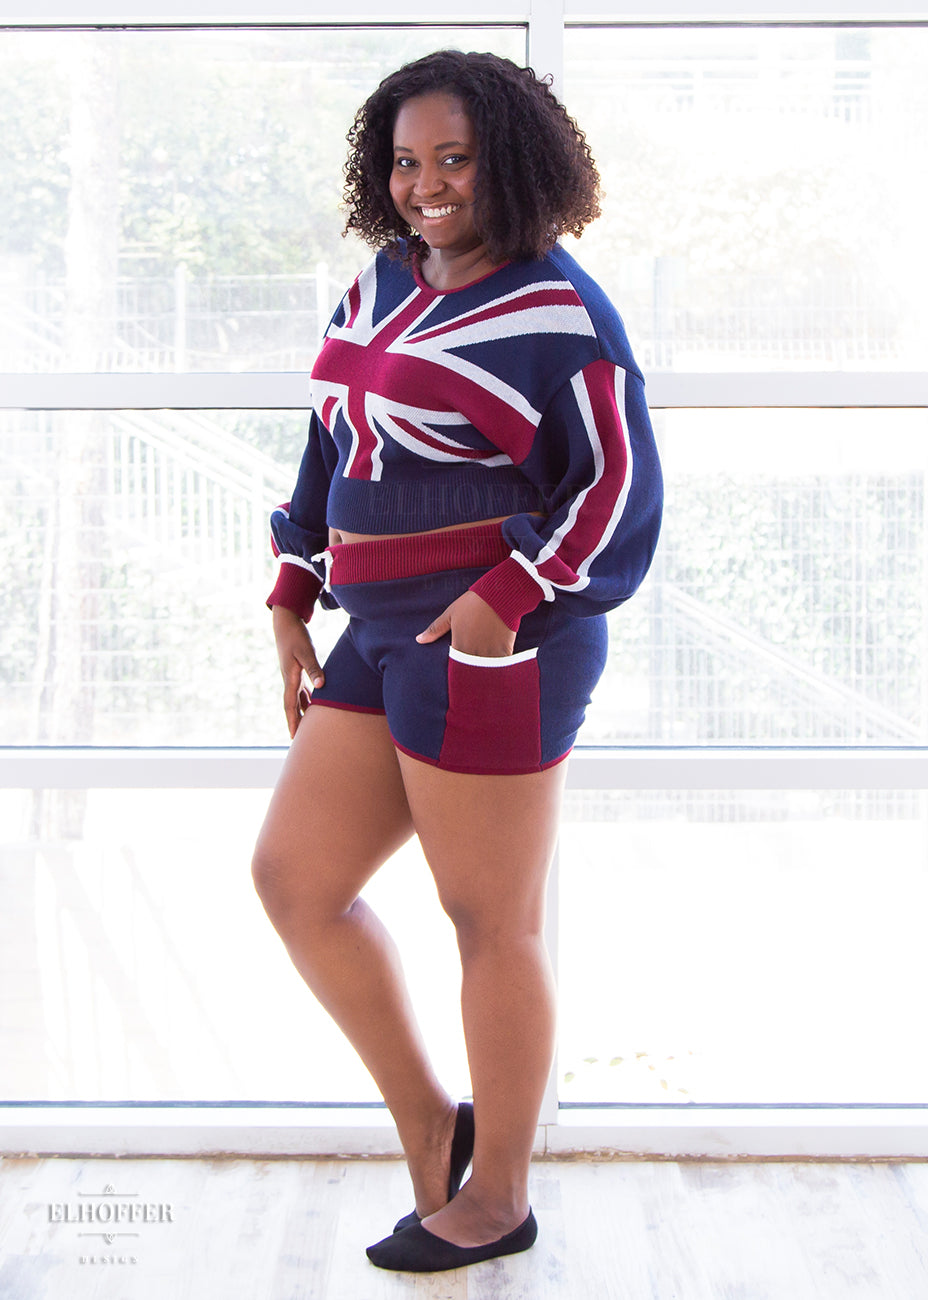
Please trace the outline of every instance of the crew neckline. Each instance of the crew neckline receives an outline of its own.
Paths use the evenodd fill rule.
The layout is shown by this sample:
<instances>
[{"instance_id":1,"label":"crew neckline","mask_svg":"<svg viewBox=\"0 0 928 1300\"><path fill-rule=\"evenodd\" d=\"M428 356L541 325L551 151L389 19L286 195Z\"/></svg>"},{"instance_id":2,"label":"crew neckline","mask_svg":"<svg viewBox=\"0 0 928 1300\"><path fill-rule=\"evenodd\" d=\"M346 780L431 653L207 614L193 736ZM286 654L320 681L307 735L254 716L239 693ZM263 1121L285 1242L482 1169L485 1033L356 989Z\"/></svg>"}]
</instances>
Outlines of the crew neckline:
<instances>
[{"instance_id":1,"label":"crew neckline","mask_svg":"<svg viewBox=\"0 0 928 1300\"><path fill-rule=\"evenodd\" d=\"M510 260L505 261L487 272L464 285L446 289L439 289L432 286L427 282L422 274L419 258L415 258L412 263L412 270L413 276L419 288L425 292L441 296L462 292L475 286L496 274L510 264Z\"/></svg>"}]
</instances>

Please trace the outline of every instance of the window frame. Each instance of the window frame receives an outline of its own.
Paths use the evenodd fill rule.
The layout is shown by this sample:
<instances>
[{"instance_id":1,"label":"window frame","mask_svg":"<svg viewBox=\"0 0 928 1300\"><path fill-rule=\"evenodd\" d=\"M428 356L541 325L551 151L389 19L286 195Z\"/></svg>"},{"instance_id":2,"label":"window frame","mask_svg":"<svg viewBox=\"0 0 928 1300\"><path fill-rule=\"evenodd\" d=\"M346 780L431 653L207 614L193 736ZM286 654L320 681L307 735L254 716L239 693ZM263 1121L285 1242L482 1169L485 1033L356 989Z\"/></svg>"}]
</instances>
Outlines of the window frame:
<instances>
[{"instance_id":1,"label":"window frame","mask_svg":"<svg viewBox=\"0 0 928 1300\"><path fill-rule=\"evenodd\" d=\"M105 0L79 7L64 0L26 4L0 0L0 30L141 28L426 26L525 27L528 63L559 87L563 84L565 31L578 26L928 25L928 10L911 0L898 0L891 14L877 14L861 0L834 9L771 2L747 17L735 0L719 0L710 11L691 0L621 6L610 0L474 0L465 10L451 0L406 0L400 9L384 0L356 0L350 20L325 0L277 0L270 17L246 0L150 0ZM555 1066L543 1108L536 1150L553 1153L610 1149L642 1155L689 1156L928 1156L928 1104L916 1106L634 1106L604 1109L558 1109ZM201 1155L221 1150L250 1154L400 1154L386 1111L309 1105L299 1108L167 1104L161 1107L24 1104L0 1107L0 1151ZM769 789L928 789L928 746L828 748L578 748L569 768L568 788ZM0 788L271 788L285 749L133 749L0 747ZM0 374L0 409L306 409L308 377L287 372L253 373ZM928 407L928 372L782 372L770 373L673 373L649 378L649 403L656 409L746 407ZM556 952L557 920L555 867L548 932Z\"/></svg>"}]
</instances>

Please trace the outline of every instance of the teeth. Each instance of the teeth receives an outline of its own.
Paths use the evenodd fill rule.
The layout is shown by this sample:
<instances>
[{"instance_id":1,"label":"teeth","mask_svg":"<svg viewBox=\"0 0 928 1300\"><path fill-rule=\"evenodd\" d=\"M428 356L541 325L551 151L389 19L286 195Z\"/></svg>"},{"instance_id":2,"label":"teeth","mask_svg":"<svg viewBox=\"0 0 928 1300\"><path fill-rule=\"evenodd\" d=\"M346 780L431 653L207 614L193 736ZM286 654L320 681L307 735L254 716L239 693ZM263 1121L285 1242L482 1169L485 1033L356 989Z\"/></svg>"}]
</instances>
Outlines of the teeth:
<instances>
[{"instance_id":1,"label":"teeth","mask_svg":"<svg viewBox=\"0 0 928 1300\"><path fill-rule=\"evenodd\" d=\"M460 205L449 205L438 208L428 208L422 207L420 210L423 216L427 218L446 217L459 209Z\"/></svg>"}]
</instances>

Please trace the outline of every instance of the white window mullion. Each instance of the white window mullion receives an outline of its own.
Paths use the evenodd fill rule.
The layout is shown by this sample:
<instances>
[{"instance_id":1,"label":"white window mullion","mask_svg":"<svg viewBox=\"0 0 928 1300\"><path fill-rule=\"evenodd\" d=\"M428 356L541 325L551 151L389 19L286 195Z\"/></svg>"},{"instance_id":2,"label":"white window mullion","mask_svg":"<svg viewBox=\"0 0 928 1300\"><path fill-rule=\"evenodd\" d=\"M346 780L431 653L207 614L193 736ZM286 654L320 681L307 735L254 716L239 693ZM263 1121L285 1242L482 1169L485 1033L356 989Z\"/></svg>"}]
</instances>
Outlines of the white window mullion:
<instances>
[{"instance_id":1,"label":"white window mullion","mask_svg":"<svg viewBox=\"0 0 928 1300\"><path fill-rule=\"evenodd\" d=\"M532 0L529 22L528 53L528 62L539 78L551 75L553 92L563 100L564 74L564 0Z\"/></svg>"},{"instance_id":2,"label":"white window mullion","mask_svg":"<svg viewBox=\"0 0 928 1300\"><path fill-rule=\"evenodd\" d=\"M309 403L309 377L303 372L117 373L0 374L0 409L62 410L175 409L304 409ZM750 373L658 372L647 375L647 399L652 409L695 408L892 408L928 406L928 372L769 372Z\"/></svg>"}]
</instances>

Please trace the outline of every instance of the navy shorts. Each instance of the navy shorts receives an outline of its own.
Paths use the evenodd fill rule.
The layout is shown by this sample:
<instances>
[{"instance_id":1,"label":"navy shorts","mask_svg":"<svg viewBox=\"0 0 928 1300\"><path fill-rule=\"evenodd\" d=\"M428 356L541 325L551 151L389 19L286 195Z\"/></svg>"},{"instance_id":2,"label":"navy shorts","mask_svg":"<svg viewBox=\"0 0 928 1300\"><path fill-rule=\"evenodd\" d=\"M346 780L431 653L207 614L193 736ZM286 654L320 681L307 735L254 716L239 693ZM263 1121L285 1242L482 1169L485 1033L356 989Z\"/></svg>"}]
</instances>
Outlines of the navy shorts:
<instances>
[{"instance_id":1,"label":"navy shorts","mask_svg":"<svg viewBox=\"0 0 928 1300\"><path fill-rule=\"evenodd\" d=\"M473 528L333 546L326 551L329 589L351 620L324 663L325 685L312 693L311 704L386 715L394 745L408 755L450 771L481 774L522 774L542 770L568 757L595 686L605 665L607 648L606 616L577 617L564 614L555 603L545 601L521 620L512 656L485 659L454 650L448 636L425 645L414 639L481 575L511 553L497 524Z\"/></svg>"}]
</instances>

